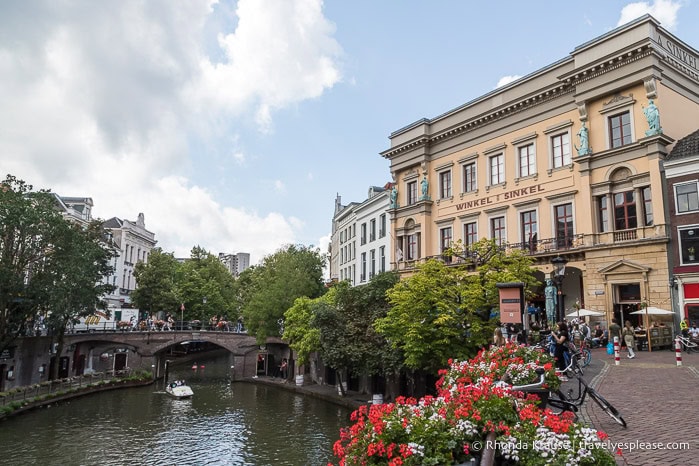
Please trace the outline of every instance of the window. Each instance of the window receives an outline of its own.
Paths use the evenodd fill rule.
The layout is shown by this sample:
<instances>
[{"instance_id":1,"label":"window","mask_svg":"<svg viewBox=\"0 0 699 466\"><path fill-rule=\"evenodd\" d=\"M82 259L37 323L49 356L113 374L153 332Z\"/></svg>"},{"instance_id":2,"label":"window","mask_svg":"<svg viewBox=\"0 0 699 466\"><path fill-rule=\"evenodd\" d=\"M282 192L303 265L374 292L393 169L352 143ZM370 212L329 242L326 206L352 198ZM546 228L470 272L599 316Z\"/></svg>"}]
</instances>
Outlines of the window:
<instances>
[{"instance_id":1,"label":"window","mask_svg":"<svg viewBox=\"0 0 699 466\"><path fill-rule=\"evenodd\" d=\"M440 254L446 250L451 247L452 241L452 227L446 227L440 229Z\"/></svg>"},{"instance_id":2,"label":"window","mask_svg":"<svg viewBox=\"0 0 699 466\"><path fill-rule=\"evenodd\" d=\"M491 237L496 240L497 245L504 245L506 241L505 218L503 217L495 217L490 220L491 230Z\"/></svg>"},{"instance_id":3,"label":"window","mask_svg":"<svg viewBox=\"0 0 699 466\"><path fill-rule=\"evenodd\" d=\"M614 212L615 230L621 230L632 229L637 227L637 209L633 191L626 191L628 192L614 194Z\"/></svg>"},{"instance_id":4,"label":"window","mask_svg":"<svg viewBox=\"0 0 699 466\"><path fill-rule=\"evenodd\" d=\"M609 220L609 205L607 195L599 197L599 226L600 232L606 232L610 231Z\"/></svg>"},{"instance_id":5,"label":"window","mask_svg":"<svg viewBox=\"0 0 699 466\"><path fill-rule=\"evenodd\" d=\"M452 189L451 174L451 170L439 173L440 193L440 199L446 199L452 197Z\"/></svg>"},{"instance_id":6,"label":"window","mask_svg":"<svg viewBox=\"0 0 699 466\"><path fill-rule=\"evenodd\" d=\"M692 227L679 229L680 255L682 264L694 264L699 263L699 237L699 227L696 226Z\"/></svg>"},{"instance_id":7,"label":"window","mask_svg":"<svg viewBox=\"0 0 699 466\"><path fill-rule=\"evenodd\" d=\"M631 143L631 131L630 112L626 110L625 112L609 117L610 147L613 148L617 148Z\"/></svg>"},{"instance_id":8,"label":"window","mask_svg":"<svg viewBox=\"0 0 699 466\"><path fill-rule=\"evenodd\" d=\"M385 246L381 246L379 249L379 270L380 272L384 272L386 271L386 267Z\"/></svg>"},{"instance_id":9,"label":"window","mask_svg":"<svg viewBox=\"0 0 699 466\"><path fill-rule=\"evenodd\" d=\"M476 222L472 222L464 224L464 243L467 248L478 242L477 224Z\"/></svg>"},{"instance_id":10,"label":"window","mask_svg":"<svg viewBox=\"0 0 699 466\"><path fill-rule=\"evenodd\" d=\"M366 252L362 252L364 253L361 253L361 267L360 282L365 282L366 280L367 261Z\"/></svg>"},{"instance_id":11,"label":"window","mask_svg":"<svg viewBox=\"0 0 699 466\"><path fill-rule=\"evenodd\" d=\"M407 260L416 260L418 257L418 234L412 234L407 236Z\"/></svg>"},{"instance_id":12,"label":"window","mask_svg":"<svg viewBox=\"0 0 699 466\"><path fill-rule=\"evenodd\" d=\"M417 181L412 181L414 182L409 182L407 185L407 205L412 205L416 203L417 201Z\"/></svg>"},{"instance_id":13,"label":"window","mask_svg":"<svg viewBox=\"0 0 699 466\"><path fill-rule=\"evenodd\" d=\"M675 185L676 205L677 213L684 213L699 210L699 198L698 185L695 181L687 184Z\"/></svg>"},{"instance_id":14,"label":"window","mask_svg":"<svg viewBox=\"0 0 699 466\"><path fill-rule=\"evenodd\" d=\"M518 148L519 168L519 177L525 177L533 175L536 173L536 162L534 150L534 144L533 143Z\"/></svg>"},{"instance_id":15,"label":"window","mask_svg":"<svg viewBox=\"0 0 699 466\"><path fill-rule=\"evenodd\" d=\"M553 168L558 168L572 164L571 160L570 139L568 132L551 136L551 144L553 163Z\"/></svg>"},{"instance_id":16,"label":"window","mask_svg":"<svg viewBox=\"0 0 699 466\"><path fill-rule=\"evenodd\" d=\"M505 182L504 173L504 154L498 154L489 158L490 176L490 185L496 185Z\"/></svg>"},{"instance_id":17,"label":"window","mask_svg":"<svg viewBox=\"0 0 699 466\"><path fill-rule=\"evenodd\" d=\"M366 223L362 223L364 224L361 224L360 231L361 236L360 240L360 244L366 244L367 240L367 227Z\"/></svg>"},{"instance_id":18,"label":"window","mask_svg":"<svg viewBox=\"0 0 699 466\"><path fill-rule=\"evenodd\" d=\"M344 252L345 252L343 248L340 248L340 264L344 263Z\"/></svg>"},{"instance_id":19,"label":"window","mask_svg":"<svg viewBox=\"0 0 699 466\"><path fill-rule=\"evenodd\" d=\"M571 203L559 205L554 207L555 217L556 241L557 247L560 248L570 247L572 245L573 233L573 222L572 205Z\"/></svg>"},{"instance_id":20,"label":"window","mask_svg":"<svg viewBox=\"0 0 699 466\"><path fill-rule=\"evenodd\" d=\"M370 232L369 241L374 241L376 238L376 221L377 220L374 219L370 220Z\"/></svg>"},{"instance_id":21,"label":"window","mask_svg":"<svg viewBox=\"0 0 699 466\"><path fill-rule=\"evenodd\" d=\"M463 170L463 177L464 181L463 192L472 192L477 189L476 166L475 162L464 165Z\"/></svg>"},{"instance_id":22,"label":"window","mask_svg":"<svg viewBox=\"0 0 699 466\"><path fill-rule=\"evenodd\" d=\"M537 215L535 210L528 211L520 213L521 231L521 241L524 247L530 249L535 248L537 240L538 229L537 220Z\"/></svg>"},{"instance_id":23,"label":"window","mask_svg":"<svg viewBox=\"0 0 699 466\"><path fill-rule=\"evenodd\" d=\"M382 214L380 217L379 232L379 238L385 237L386 233L386 225L387 227L386 220L386 214Z\"/></svg>"},{"instance_id":24,"label":"window","mask_svg":"<svg viewBox=\"0 0 699 466\"><path fill-rule=\"evenodd\" d=\"M641 194L643 198L644 210L644 226L653 226L653 215L651 193L651 187L646 187L641 190Z\"/></svg>"},{"instance_id":25,"label":"window","mask_svg":"<svg viewBox=\"0 0 699 466\"><path fill-rule=\"evenodd\" d=\"M369 279L373 278L376 273L376 254L374 249L370 250L370 270Z\"/></svg>"}]
</instances>

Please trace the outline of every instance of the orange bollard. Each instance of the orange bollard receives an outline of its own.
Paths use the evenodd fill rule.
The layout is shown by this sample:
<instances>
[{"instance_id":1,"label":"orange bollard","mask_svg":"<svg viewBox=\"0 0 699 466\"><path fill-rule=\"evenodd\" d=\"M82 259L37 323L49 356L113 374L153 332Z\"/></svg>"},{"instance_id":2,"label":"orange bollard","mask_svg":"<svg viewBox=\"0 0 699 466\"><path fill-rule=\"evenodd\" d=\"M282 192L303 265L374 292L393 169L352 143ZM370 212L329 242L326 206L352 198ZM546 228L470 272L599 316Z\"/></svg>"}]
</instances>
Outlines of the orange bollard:
<instances>
[{"instance_id":1,"label":"orange bollard","mask_svg":"<svg viewBox=\"0 0 699 466\"><path fill-rule=\"evenodd\" d=\"M675 345L676 365L678 366L682 366L682 362L681 345L679 338L679 337L675 339Z\"/></svg>"}]
</instances>

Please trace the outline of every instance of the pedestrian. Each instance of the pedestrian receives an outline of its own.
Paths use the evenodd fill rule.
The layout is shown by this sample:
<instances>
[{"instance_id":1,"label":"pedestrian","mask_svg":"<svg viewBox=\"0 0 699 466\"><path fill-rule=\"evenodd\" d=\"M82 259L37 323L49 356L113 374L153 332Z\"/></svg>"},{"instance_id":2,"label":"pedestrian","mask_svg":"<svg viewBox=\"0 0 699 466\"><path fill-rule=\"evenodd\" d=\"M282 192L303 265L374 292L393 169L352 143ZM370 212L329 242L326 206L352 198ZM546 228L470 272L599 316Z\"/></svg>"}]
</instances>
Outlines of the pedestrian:
<instances>
[{"instance_id":1,"label":"pedestrian","mask_svg":"<svg viewBox=\"0 0 699 466\"><path fill-rule=\"evenodd\" d=\"M288 363L286 358L283 358L280 368L280 375L282 379L286 379L288 374L287 370L288 368Z\"/></svg>"},{"instance_id":2,"label":"pedestrian","mask_svg":"<svg viewBox=\"0 0 699 466\"><path fill-rule=\"evenodd\" d=\"M620 345L623 340L621 333L621 328L616 317L614 317L610 326L609 327L609 332L608 337L610 342L614 343L616 338L618 338Z\"/></svg>"},{"instance_id":3,"label":"pedestrian","mask_svg":"<svg viewBox=\"0 0 699 466\"><path fill-rule=\"evenodd\" d=\"M493 341L493 345L496 346L505 346L506 342L506 340L500 327L496 327L494 332Z\"/></svg>"},{"instance_id":4,"label":"pedestrian","mask_svg":"<svg viewBox=\"0 0 699 466\"><path fill-rule=\"evenodd\" d=\"M628 319L625 323L625 326L622 332L623 337L627 348L628 354L627 358L631 359L635 358L635 350L634 352L635 344L635 337L634 328Z\"/></svg>"},{"instance_id":5,"label":"pedestrian","mask_svg":"<svg viewBox=\"0 0 699 466\"><path fill-rule=\"evenodd\" d=\"M561 321L558 325L558 333L552 334L555 341L555 345L554 356L557 362L558 369L562 373L559 377L561 381L569 381L565 374L566 365L565 354L568 350L569 335L567 326L565 322Z\"/></svg>"}]
</instances>

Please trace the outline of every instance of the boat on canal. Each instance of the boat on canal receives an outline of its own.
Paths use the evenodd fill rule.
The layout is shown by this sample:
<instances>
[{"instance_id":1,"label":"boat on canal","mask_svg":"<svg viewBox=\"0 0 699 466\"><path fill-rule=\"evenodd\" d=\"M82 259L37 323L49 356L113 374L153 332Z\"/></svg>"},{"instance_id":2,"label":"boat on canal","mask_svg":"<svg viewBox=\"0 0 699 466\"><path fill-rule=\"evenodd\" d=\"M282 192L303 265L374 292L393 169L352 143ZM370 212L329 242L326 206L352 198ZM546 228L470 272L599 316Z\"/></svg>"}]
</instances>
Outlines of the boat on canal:
<instances>
[{"instance_id":1,"label":"boat on canal","mask_svg":"<svg viewBox=\"0 0 699 466\"><path fill-rule=\"evenodd\" d=\"M189 398L193 396L193 392L191 388L182 380L178 380L170 383L166 386L165 391L171 396L177 399L184 399Z\"/></svg>"}]
</instances>

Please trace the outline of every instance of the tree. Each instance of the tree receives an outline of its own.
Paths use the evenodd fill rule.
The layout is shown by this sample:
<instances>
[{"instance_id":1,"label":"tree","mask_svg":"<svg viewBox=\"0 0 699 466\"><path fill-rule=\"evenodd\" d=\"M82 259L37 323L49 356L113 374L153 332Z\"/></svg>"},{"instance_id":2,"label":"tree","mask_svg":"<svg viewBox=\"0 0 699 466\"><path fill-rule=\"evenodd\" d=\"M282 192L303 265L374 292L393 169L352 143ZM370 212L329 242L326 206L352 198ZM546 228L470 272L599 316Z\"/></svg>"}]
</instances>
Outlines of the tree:
<instances>
[{"instance_id":1,"label":"tree","mask_svg":"<svg viewBox=\"0 0 699 466\"><path fill-rule=\"evenodd\" d=\"M153 248L148 257L148 262L139 261L134 268L134 275L139 287L132 291L131 298L135 306L141 310L149 313L170 312L179 307L180 302L177 296L175 286L175 278L180 265L172 253L166 253L160 248Z\"/></svg>"},{"instance_id":2,"label":"tree","mask_svg":"<svg viewBox=\"0 0 699 466\"><path fill-rule=\"evenodd\" d=\"M508 251L496 245L493 240L481 240L468 249L457 242L445 255L462 257L464 265L452 266L436 260L431 260L420 266L415 274L399 282L388 294L392 307L385 318L379 319L376 324L377 331L386 337L394 347L399 348L404 352L406 366L418 370L425 370L433 373L445 366L449 358L468 359L490 341L496 321L489 318L491 310L498 307L499 296L496 284L500 282L525 282L530 288L537 283L534 277L530 258L518 250Z\"/></svg>"},{"instance_id":3,"label":"tree","mask_svg":"<svg viewBox=\"0 0 699 466\"><path fill-rule=\"evenodd\" d=\"M185 315L187 319L207 320L214 315L230 318L236 316L235 303L234 278L216 256L199 246L194 246L191 252L190 259L182 264L178 269L176 283L177 295L185 306Z\"/></svg>"},{"instance_id":4,"label":"tree","mask_svg":"<svg viewBox=\"0 0 699 466\"><path fill-rule=\"evenodd\" d=\"M58 343L56 354L62 354L66 326L80 318L93 314L96 308L106 309L106 303L102 297L113 291L115 287L104 280L114 271L110 261L116 254L106 240L107 236L101 221L93 221L85 227L80 225L64 221L51 237L51 249L46 258L46 273L42 275L44 301L48 310L46 320L47 327ZM59 364L53 364L50 378L57 379Z\"/></svg>"},{"instance_id":5,"label":"tree","mask_svg":"<svg viewBox=\"0 0 699 466\"><path fill-rule=\"evenodd\" d=\"M324 260L317 248L295 245L289 245L264 258L262 262L252 274L254 281L246 290L246 300L242 305L242 314L248 331L256 336L259 343L264 343L269 336L280 336L280 325L283 321L284 313L291 308L297 297L304 297L315 298L321 296L325 290L322 278Z\"/></svg>"},{"instance_id":6,"label":"tree","mask_svg":"<svg viewBox=\"0 0 699 466\"><path fill-rule=\"evenodd\" d=\"M46 190L34 191L31 186L9 174L0 185L0 351L8 348L17 337L24 334L38 312L44 308L43 295L44 274L49 265L46 258L51 248L51 241L55 235L54 231L65 223L55 207L55 197Z\"/></svg>"}]
</instances>

